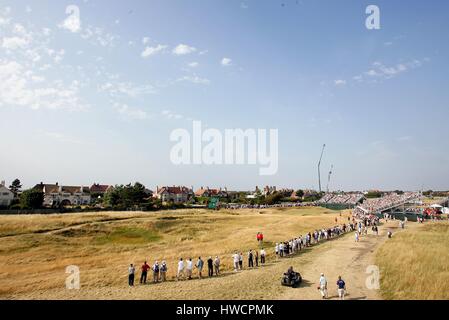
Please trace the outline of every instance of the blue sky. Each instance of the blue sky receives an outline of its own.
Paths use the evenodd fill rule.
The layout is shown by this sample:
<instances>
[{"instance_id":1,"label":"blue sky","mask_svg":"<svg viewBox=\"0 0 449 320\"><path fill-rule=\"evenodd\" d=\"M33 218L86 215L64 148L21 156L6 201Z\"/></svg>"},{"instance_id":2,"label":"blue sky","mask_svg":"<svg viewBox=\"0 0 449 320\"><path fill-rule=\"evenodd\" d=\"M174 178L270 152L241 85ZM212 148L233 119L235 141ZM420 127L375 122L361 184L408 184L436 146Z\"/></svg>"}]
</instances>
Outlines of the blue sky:
<instances>
[{"instance_id":1,"label":"blue sky","mask_svg":"<svg viewBox=\"0 0 449 320\"><path fill-rule=\"evenodd\" d=\"M74 184L142 182L151 188L160 185L226 186L230 189L252 189L257 185L273 185L296 188L318 188L316 165L323 143L327 144L322 166L322 181L327 180L327 170L335 165L330 189L449 189L448 89L449 5L448 1L298 1L294 0L240 1L185 0L181 1L10 1L0 0L0 125L3 134L0 143L0 178L10 181L18 176L27 187L43 181ZM279 130L279 172L273 176L260 176L257 166L175 166L170 161L170 132L178 127L191 130L192 120L199 120L209 127L221 130L228 128L273 128ZM380 7L381 30L367 30L365 8L372 3ZM67 23L66 8L75 4L80 10L80 25Z\"/></svg>"}]
</instances>

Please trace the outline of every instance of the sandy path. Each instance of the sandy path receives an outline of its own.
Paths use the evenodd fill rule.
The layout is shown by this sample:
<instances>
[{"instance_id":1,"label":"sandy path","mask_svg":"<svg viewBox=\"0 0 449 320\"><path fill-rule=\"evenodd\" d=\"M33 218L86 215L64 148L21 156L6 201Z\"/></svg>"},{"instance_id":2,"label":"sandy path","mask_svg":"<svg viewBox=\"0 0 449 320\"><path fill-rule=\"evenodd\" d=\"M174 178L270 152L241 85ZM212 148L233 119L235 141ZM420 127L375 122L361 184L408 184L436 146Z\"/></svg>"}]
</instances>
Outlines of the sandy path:
<instances>
[{"instance_id":1,"label":"sandy path","mask_svg":"<svg viewBox=\"0 0 449 320\"><path fill-rule=\"evenodd\" d=\"M305 264L300 272L305 280L304 285L297 289L291 290L278 298L283 299L294 299L298 300L321 299L320 293L317 288L320 274L324 273L328 281L328 292L330 300L338 299L336 284L339 275L341 275L347 286L347 292L346 299L351 300L377 300L381 299L378 290L370 289L365 284L367 279L370 275L367 271L367 267L375 264L375 251L383 242L387 240L387 232L390 230L394 233L398 231L398 221L391 221L379 227L379 235L373 235L370 229L367 236L363 236L357 244L353 234L337 241L332 243L329 247L317 250L311 254L309 263ZM416 227L409 223L408 227Z\"/></svg>"}]
</instances>

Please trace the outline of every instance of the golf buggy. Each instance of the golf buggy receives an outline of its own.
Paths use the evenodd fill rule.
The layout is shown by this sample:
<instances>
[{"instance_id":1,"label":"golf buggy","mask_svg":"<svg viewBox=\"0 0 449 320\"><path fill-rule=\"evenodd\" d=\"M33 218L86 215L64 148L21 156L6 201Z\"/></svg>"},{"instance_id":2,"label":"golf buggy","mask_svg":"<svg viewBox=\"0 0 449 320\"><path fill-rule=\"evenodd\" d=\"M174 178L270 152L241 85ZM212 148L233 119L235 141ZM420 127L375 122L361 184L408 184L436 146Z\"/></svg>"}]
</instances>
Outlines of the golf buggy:
<instances>
[{"instance_id":1,"label":"golf buggy","mask_svg":"<svg viewBox=\"0 0 449 320\"><path fill-rule=\"evenodd\" d=\"M302 280L300 273L291 271L293 272L288 272L283 274L283 276L281 280L281 284L284 286L289 286L295 288L299 286L301 284Z\"/></svg>"}]
</instances>

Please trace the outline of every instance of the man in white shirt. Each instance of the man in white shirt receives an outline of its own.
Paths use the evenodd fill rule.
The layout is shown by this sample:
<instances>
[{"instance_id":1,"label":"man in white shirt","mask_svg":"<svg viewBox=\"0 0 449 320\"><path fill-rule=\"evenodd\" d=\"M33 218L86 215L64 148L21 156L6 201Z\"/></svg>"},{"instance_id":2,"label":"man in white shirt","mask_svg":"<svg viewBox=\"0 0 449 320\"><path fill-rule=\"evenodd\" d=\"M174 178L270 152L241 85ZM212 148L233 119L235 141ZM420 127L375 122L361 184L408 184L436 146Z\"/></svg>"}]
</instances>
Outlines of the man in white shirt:
<instances>
[{"instance_id":1,"label":"man in white shirt","mask_svg":"<svg viewBox=\"0 0 449 320\"><path fill-rule=\"evenodd\" d=\"M181 257L178 263L177 278L178 281L180 277L182 275L184 278L184 269L185 265L183 260Z\"/></svg>"},{"instance_id":2,"label":"man in white shirt","mask_svg":"<svg viewBox=\"0 0 449 320\"><path fill-rule=\"evenodd\" d=\"M188 279L190 280L192 277L193 263L191 258L189 258L189 259L186 263L186 274Z\"/></svg>"},{"instance_id":3,"label":"man in white shirt","mask_svg":"<svg viewBox=\"0 0 449 320\"><path fill-rule=\"evenodd\" d=\"M236 272L238 271L239 267L240 256L236 251L233 256L234 270Z\"/></svg>"},{"instance_id":4,"label":"man in white shirt","mask_svg":"<svg viewBox=\"0 0 449 320\"><path fill-rule=\"evenodd\" d=\"M214 260L214 263L215 273L217 277L220 273L220 260L218 256L216 256Z\"/></svg>"},{"instance_id":5,"label":"man in white shirt","mask_svg":"<svg viewBox=\"0 0 449 320\"><path fill-rule=\"evenodd\" d=\"M130 264L129 268L128 269L128 275L129 275L128 279L128 283L130 287L134 286L135 270L135 268L133 264Z\"/></svg>"},{"instance_id":6,"label":"man in white shirt","mask_svg":"<svg viewBox=\"0 0 449 320\"><path fill-rule=\"evenodd\" d=\"M326 299L328 298L327 285L327 280L324 275L322 272L319 281L319 286L320 292L322 296L322 299Z\"/></svg>"},{"instance_id":7,"label":"man in white shirt","mask_svg":"<svg viewBox=\"0 0 449 320\"><path fill-rule=\"evenodd\" d=\"M261 262L261 264L265 264L265 262L266 252L264 248L262 248L260 252Z\"/></svg>"}]
</instances>

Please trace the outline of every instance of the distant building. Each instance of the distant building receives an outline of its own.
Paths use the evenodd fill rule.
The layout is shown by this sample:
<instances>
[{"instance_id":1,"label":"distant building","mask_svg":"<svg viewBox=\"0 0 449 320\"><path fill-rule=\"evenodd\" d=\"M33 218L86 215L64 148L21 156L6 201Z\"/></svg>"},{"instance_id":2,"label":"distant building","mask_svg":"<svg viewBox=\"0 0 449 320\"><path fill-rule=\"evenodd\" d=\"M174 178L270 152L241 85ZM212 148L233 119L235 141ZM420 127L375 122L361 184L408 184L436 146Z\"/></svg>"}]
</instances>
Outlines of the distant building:
<instances>
[{"instance_id":1,"label":"distant building","mask_svg":"<svg viewBox=\"0 0 449 320\"><path fill-rule=\"evenodd\" d=\"M221 189L223 188L215 189L211 189L208 187L204 188L202 187L196 191L195 194L196 197L208 197L206 198L212 197L227 198L228 196L227 188Z\"/></svg>"},{"instance_id":2,"label":"distant building","mask_svg":"<svg viewBox=\"0 0 449 320\"><path fill-rule=\"evenodd\" d=\"M5 181L1 181L0 186L0 207L9 207L14 199L14 193L8 189L5 185Z\"/></svg>"},{"instance_id":3,"label":"distant building","mask_svg":"<svg viewBox=\"0 0 449 320\"><path fill-rule=\"evenodd\" d=\"M57 206L87 205L91 203L91 196L89 187L77 186L62 186L57 183L55 184L45 184L41 182L33 188L39 190L44 193L44 206L52 207Z\"/></svg>"},{"instance_id":4,"label":"distant building","mask_svg":"<svg viewBox=\"0 0 449 320\"><path fill-rule=\"evenodd\" d=\"M194 196L193 189L182 186L175 186L171 187L165 186L160 188L157 186L155 195L153 196L159 199L163 202L166 202L183 203L187 202Z\"/></svg>"},{"instance_id":5,"label":"distant building","mask_svg":"<svg viewBox=\"0 0 449 320\"><path fill-rule=\"evenodd\" d=\"M90 194L93 195L103 195L108 191L114 188L110 185L101 185L97 183L94 183L90 188Z\"/></svg>"}]
</instances>

